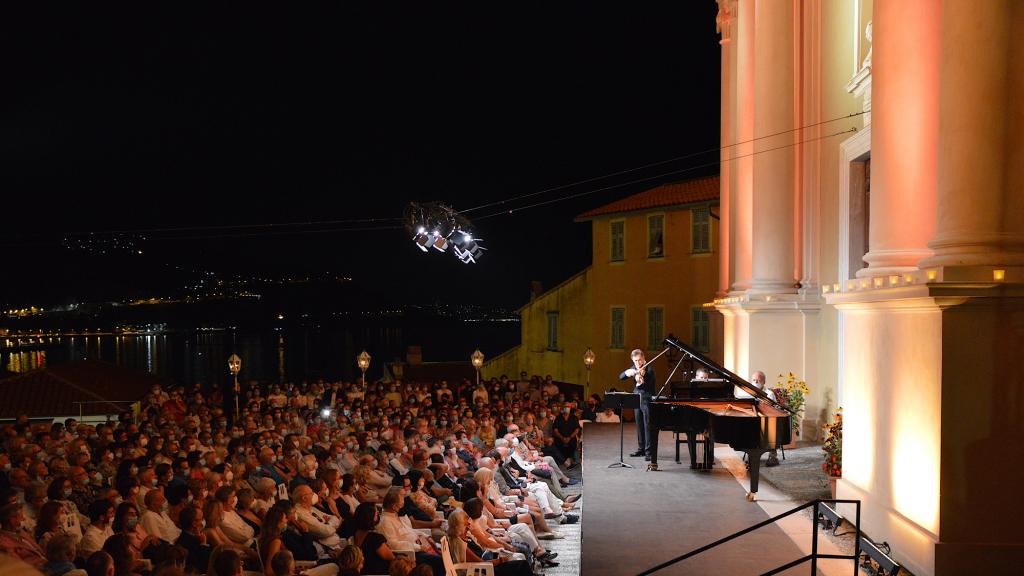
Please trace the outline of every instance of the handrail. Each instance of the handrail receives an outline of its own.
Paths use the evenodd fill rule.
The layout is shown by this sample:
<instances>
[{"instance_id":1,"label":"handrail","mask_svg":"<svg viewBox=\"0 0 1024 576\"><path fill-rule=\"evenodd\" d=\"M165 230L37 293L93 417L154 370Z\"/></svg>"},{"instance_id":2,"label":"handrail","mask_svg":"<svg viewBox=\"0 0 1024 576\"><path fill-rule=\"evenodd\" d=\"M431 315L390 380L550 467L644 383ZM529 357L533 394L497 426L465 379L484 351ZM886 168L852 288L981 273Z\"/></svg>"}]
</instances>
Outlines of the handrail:
<instances>
[{"instance_id":1,"label":"handrail","mask_svg":"<svg viewBox=\"0 0 1024 576\"><path fill-rule=\"evenodd\" d=\"M812 519L813 533L812 550L810 554L760 575L769 576L780 573L809 560L811 564L811 575L817 574L817 559L842 559L853 560L854 568L854 576L857 576L858 564L860 553L860 512L861 504L859 500L816 499L746 528L639 573L636 576L647 576L682 561L705 552L753 531L778 521L805 509L813 507L814 511ZM856 530L857 534L854 554L849 556L845 555L824 554L818 553L818 532L817 527L819 515L819 506L826 503L837 504L854 504L856 508Z\"/></svg>"}]
</instances>

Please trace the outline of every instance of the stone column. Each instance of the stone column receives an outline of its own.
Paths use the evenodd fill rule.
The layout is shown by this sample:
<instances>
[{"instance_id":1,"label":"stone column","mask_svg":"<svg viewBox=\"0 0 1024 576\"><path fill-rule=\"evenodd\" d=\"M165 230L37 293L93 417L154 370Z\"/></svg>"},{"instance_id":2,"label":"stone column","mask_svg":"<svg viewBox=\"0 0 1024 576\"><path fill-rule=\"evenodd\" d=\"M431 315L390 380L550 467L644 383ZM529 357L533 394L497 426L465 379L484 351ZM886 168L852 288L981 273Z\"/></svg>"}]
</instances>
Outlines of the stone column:
<instances>
[{"instance_id":1,"label":"stone column","mask_svg":"<svg viewBox=\"0 0 1024 576\"><path fill-rule=\"evenodd\" d=\"M793 0L759 0L755 5L755 103L754 134L756 139L753 166L754 183L753 206L752 271L751 291L763 293L795 293L794 230L794 195L796 187L796 174L794 140L798 137L795 104L795 16Z\"/></svg>"},{"instance_id":2,"label":"stone column","mask_svg":"<svg viewBox=\"0 0 1024 576\"><path fill-rule=\"evenodd\" d=\"M718 0L719 12L716 20L721 37L721 90L720 175L720 212L723 216L720 221L719 244L720 261L719 272L719 289L716 296L723 297L727 295L735 279L735 262L731 253L732 240L730 211L732 191L730 158L734 141L735 111L733 104L735 100L735 49L732 40L732 28L735 22L736 0Z\"/></svg>"},{"instance_id":3,"label":"stone column","mask_svg":"<svg viewBox=\"0 0 1024 576\"><path fill-rule=\"evenodd\" d=\"M873 32L872 87L872 146L869 251L864 257L868 267L859 271L858 276L884 275L916 269L918 261L932 254L926 243L934 236L939 116L939 65L941 0L901 0L897 2L876 2L873 6Z\"/></svg>"},{"instance_id":4,"label":"stone column","mask_svg":"<svg viewBox=\"0 0 1024 576\"><path fill-rule=\"evenodd\" d=\"M735 83L730 101L733 123L731 129L729 174L730 184L730 221L729 225L732 277L732 292L742 292L749 288L752 275L752 215L753 173L752 140L754 136L754 37L754 0L738 0L735 19L731 26L732 38L730 44L731 57L729 62L735 66Z\"/></svg>"},{"instance_id":5,"label":"stone column","mask_svg":"<svg viewBox=\"0 0 1024 576\"><path fill-rule=\"evenodd\" d=\"M936 234L929 244L935 255L922 262L922 266L955 266L1024 265L1024 82L1024 6L1016 0L990 0L975 2L946 0L942 2L941 97L941 126L938 137L938 201Z\"/></svg>"}]
</instances>

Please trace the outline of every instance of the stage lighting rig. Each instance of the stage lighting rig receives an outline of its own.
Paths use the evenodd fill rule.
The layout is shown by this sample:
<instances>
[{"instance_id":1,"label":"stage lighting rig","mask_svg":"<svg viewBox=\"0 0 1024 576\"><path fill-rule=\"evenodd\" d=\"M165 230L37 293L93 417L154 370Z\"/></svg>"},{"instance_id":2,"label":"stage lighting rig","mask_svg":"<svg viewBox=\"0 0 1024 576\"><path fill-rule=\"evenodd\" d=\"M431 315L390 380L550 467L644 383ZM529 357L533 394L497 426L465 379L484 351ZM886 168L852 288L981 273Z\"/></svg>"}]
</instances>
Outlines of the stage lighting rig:
<instances>
[{"instance_id":1,"label":"stage lighting rig","mask_svg":"<svg viewBox=\"0 0 1024 576\"><path fill-rule=\"evenodd\" d=\"M444 253L450 245L458 259L465 263L475 263L482 255L485 248L480 245L481 238L475 237L471 222L447 205L436 202L428 203L410 203L406 208L404 218L406 231L421 251L428 252L431 247Z\"/></svg>"}]
</instances>

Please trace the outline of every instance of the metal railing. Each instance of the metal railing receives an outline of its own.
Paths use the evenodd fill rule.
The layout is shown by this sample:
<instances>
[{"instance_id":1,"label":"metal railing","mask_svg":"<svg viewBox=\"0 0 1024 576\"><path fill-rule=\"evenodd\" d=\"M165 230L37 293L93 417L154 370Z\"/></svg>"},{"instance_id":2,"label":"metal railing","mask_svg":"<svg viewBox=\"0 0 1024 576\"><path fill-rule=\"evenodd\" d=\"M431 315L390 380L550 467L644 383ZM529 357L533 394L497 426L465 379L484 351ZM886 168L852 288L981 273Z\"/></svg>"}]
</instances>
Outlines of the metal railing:
<instances>
[{"instance_id":1,"label":"metal railing","mask_svg":"<svg viewBox=\"0 0 1024 576\"><path fill-rule=\"evenodd\" d=\"M853 575L857 576L861 541L860 524L861 504L860 500L817 499L809 502L701 547L639 573L637 576L647 576L682 561L693 557L768 525L806 509L813 507L812 526L813 534L812 549L810 554L762 574L761 576L769 576L777 574L806 562L810 560L811 576L817 575L817 563L819 559L836 559L853 561ZM856 508L856 537L855 551L853 555L822 554L818 552L818 525L823 507L828 508L825 503L835 504L854 504Z\"/></svg>"},{"instance_id":2,"label":"metal railing","mask_svg":"<svg viewBox=\"0 0 1024 576\"><path fill-rule=\"evenodd\" d=\"M94 404L107 404L111 405L115 408L119 408L119 405L126 405L130 406L139 402L139 400L99 400L95 401L75 401L71 403L79 406L79 421L84 417L84 406ZM104 415L109 416L118 412L110 412Z\"/></svg>"}]
</instances>

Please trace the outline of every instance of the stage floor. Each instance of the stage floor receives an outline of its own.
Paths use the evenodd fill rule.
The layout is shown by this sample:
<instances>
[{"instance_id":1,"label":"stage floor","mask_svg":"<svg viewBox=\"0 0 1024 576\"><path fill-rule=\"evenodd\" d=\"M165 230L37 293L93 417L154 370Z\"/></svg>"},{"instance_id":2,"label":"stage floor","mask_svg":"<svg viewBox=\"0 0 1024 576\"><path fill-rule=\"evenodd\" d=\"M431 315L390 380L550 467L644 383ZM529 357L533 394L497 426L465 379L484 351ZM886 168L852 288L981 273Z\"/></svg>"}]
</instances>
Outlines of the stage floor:
<instances>
[{"instance_id":1,"label":"stage floor","mask_svg":"<svg viewBox=\"0 0 1024 576\"><path fill-rule=\"evenodd\" d=\"M636 468L608 468L619 456L619 425L588 423L584 428L583 477L588 508L582 519L582 541L581 576L620 576L635 574L766 519L768 515L759 505L746 501L746 481L741 485L725 467L716 461L715 470L704 472L690 470L684 444L682 455L684 464L676 464L671 433L665 432L659 438L659 472L647 472L644 458L631 458L627 455L636 449L636 435L633 423L625 426L625 461ZM770 525L710 551L657 572L658 576L687 574L758 575L805 555L779 527ZM782 573L789 575L808 575L810 565L804 564ZM730 447L718 446L716 456L735 453Z\"/></svg>"}]
</instances>

